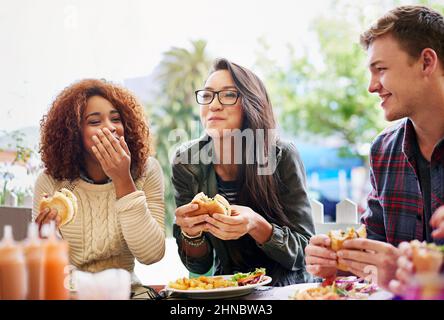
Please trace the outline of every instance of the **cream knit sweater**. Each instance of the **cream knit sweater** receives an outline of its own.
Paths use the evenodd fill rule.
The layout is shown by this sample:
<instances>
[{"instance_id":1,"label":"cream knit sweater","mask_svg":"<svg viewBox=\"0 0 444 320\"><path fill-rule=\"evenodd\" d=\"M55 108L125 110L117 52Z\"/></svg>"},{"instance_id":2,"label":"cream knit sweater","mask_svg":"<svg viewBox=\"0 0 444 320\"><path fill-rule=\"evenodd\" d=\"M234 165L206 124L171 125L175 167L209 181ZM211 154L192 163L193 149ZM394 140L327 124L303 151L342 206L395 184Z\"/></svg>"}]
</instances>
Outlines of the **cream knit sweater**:
<instances>
[{"instance_id":1,"label":"cream knit sweater","mask_svg":"<svg viewBox=\"0 0 444 320\"><path fill-rule=\"evenodd\" d=\"M111 268L122 268L131 272L133 285L141 282L134 275L135 258L141 263L149 265L158 261L164 256L165 249L164 202L164 183L162 170L157 160L152 157L148 159L144 174L135 183L138 190L117 200L113 183L101 185L91 184L79 179L73 182L73 192L78 200L78 211L71 222L60 228L61 235L69 244L69 253L70 263L80 270L90 272L96 272ZM45 193L51 195L61 188L70 186L68 181L57 181L45 173L40 173L35 185L33 204L33 221L39 213L39 201Z\"/></svg>"}]
</instances>

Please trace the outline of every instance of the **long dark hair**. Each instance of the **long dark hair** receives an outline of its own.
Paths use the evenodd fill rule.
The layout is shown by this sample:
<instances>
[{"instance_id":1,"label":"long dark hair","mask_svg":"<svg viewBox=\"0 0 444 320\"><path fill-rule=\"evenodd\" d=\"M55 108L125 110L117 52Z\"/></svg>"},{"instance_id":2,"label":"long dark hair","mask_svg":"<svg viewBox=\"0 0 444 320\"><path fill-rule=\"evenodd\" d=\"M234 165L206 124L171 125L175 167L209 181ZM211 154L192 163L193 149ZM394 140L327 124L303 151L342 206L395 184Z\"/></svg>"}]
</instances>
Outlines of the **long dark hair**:
<instances>
[{"instance_id":1,"label":"long dark hair","mask_svg":"<svg viewBox=\"0 0 444 320\"><path fill-rule=\"evenodd\" d=\"M257 129L262 129L265 131L264 138L264 145L268 147L269 143L275 146L279 137L273 135L269 135L270 129L276 129L276 124L270 100L264 84L254 73L247 69L225 59L222 58L215 61L211 73L221 70L227 70L231 75L236 87L240 94L244 116L242 130L247 129L252 129L255 133ZM239 203L250 207L273 222L283 226L294 227L285 214L280 199L278 186L279 184L279 176L277 170L274 174L262 175L258 175L258 161L250 164L245 161L246 153L257 155L256 142L252 145L243 145L243 162L238 171L238 179ZM259 151L265 159L268 155L266 154L268 150L266 147Z\"/></svg>"}]
</instances>

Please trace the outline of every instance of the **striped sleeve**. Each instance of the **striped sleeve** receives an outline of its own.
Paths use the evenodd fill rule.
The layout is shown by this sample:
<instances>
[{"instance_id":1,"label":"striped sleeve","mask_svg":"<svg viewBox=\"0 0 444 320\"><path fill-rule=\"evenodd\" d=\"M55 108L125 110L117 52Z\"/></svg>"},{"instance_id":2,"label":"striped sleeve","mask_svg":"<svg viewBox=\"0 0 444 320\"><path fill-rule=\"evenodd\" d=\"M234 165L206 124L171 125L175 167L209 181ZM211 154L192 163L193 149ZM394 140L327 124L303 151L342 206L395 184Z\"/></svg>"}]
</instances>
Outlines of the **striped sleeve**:
<instances>
[{"instance_id":1,"label":"striped sleeve","mask_svg":"<svg viewBox=\"0 0 444 320\"><path fill-rule=\"evenodd\" d=\"M157 160L153 158L149 158L147 171L143 179L145 179L141 189L125 196L116 201L116 207L123 235L129 249L139 262L145 264L151 264L161 260L165 252L165 224L164 220L165 216L164 201L164 182L162 170Z\"/></svg>"}]
</instances>

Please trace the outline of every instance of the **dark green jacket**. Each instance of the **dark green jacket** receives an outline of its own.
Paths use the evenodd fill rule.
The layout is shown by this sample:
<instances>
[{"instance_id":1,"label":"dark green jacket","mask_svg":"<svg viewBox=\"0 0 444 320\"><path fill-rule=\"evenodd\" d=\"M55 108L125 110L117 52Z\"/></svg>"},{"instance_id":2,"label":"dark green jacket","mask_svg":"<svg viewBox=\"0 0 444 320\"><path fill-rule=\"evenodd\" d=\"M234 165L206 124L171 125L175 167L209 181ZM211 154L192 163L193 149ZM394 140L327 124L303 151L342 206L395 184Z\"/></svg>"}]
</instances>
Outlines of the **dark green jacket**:
<instances>
[{"instance_id":1,"label":"dark green jacket","mask_svg":"<svg viewBox=\"0 0 444 320\"><path fill-rule=\"evenodd\" d=\"M304 166L294 145L290 143L278 142L276 148L276 160L277 168L274 174L279 174L279 188L281 204L287 216L295 227L291 229L286 226L282 226L263 215L273 226L271 239L262 245L257 244L251 236L246 235L237 240L221 240L208 233L204 236L211 250L204 257L194 258L186 256L181 248L182 242L180 227L174 224L173 232L177 242L181 259L185 266L193 273L204 274L208 272L214 264L216 274L232 274L238 272L247 272L253 270L257 267L265 267L268 273L273 279L272 285L281 286L311 281L311 276L305 271L304 250L314 232L314 226L311 213L311 209L306 188L306 179ZM175 200L178 207L190 202L197 193L202 192L213 198L218 192L216 174L211 161L211 157L205 149L211 141L207 135L199 139L191 141L179 147L172 167L173 175L172 180L175 191Z\"/></svg>"}]
</instances>

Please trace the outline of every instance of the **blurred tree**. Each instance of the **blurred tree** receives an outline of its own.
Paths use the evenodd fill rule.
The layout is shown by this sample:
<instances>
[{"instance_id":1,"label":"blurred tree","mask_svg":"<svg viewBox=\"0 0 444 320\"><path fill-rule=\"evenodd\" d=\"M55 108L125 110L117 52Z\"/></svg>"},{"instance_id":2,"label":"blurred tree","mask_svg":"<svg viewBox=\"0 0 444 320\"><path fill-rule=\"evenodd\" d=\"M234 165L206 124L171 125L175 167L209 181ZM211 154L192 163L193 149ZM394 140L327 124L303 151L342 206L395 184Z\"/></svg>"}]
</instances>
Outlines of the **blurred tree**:
<instances>
[{"instance_id":1,"label":"blurred tree","mask_svg":"<svg viewBox=\"0 0 444 320\"><path fill-rule=\"evenodd\" d=\"M432 8L436 10L442 14L444 14L444 2L441 0L417 0L418 4L424 5Z\"/></svg>"},{"instance_id":2,"label":"blurred tree","mask_svg":"<svg viewBox=\"0 0 444 320\"><path fill-rule=\"evenodd\" d=\"M323 137L333 137L343 141L341 150L341 154L365 157L365 152L360 152L363 146L369 143L385 125L381 112L376 106L378 99L368 94L367 89L368 78L366 67L366 57L365 53L357 42L356 30L363 30L364 28L357 28L354 21L346 20L346 15L350 16L350 7L347 11L336 3L326 16L320 16L313 24L312 29L317 40L318 49L290 48L290 62L287 66L272 70L268 66L267 82L272 82L272 94L279 113L280 122L284 130L294 134L303 135L313 135ZM356 16L355 20L365 21ZM361 15L357 10L356 14Z\"/></svg>"},{"instance_id":3,"label":"blurred tree","mask_svg":"<svg viewBox=\"0 0 444 320\"><path fill-rule=\"evenodd\" d=\"M11 132L0 131L5 138L9 137L13 142L8 143L6 150L14 150L14 158L9 162L4 163L0 163L0 205L4 205L7 192L15 191L19 197L18 205L22 205L24 194L23 192L18 192L15 190L11 190L7 187L9 182L14 179L14 174L10 170L12 166L18 165L27 166L30 159L36 151L31 148L24 145L24 140L25 134L19 130L15 130ZM0 152L6 151L4 149L0 148Z\"/></svg>"},{"instance_id":4,"label":"blurred tree","mask_svg":"<svg viewBox=\"0 0 444 320\"><path fill-rule=\"evenodd\" d=\"M165 52L157 70L160 87L156 101L147 105L147 111L152 123L152 127L155 137L156 156L162 166L165 179L166 227L168 236L171 236L175 208L174 193L171 181L171 167L170 156L179 142L184 142L192 138L197 138L199 129L199 110L194 97L194 91L200 88L209 72L211 62L206 51L206 42L202 40L191 41L191 50L175 47Z\"/></svg>"},{"instance_id":5,"label":"blurred tree","mask_svg":"<svg viewBox=\"0 0 444 320\"><path fill-rule=\"evenodd\" d=\"M374 1L373 5L365 6L360 2L345 0L331 1L330 8L314 20L310 28L315 41L314 47L307 48L302 45L297 48L289 46L289 64L281 65L267 55L269 48L265 40L260 38L261 49L258 56L257 65L264 75L280 124L284 130L300 137L320 139L332 137L342 145L339 150L339 155L360 157L368 166L368 155L370 143L388 123L384 120L378 97L368 93L369 74L367 68L366 53L359 44L359 34L383 13L397 5L407 4L406 1L398 0L389 1L385 0ZM441 1L419 0L416 4L423 4L443 12L444 6ZM364 191L361 197L365 196Z\"/></svg>"},{"instance_id":6,"label":"blurred tree","mask_svg":"<svg viewBox=\"0 0 444 320\"><path fill-rule=\"evenodd\" d=\"M396 5L412 4L416 1L392 0L379 0L366 7L362 2L346 0L335 0L330 2L330 8L313 21L311 28L316 45L309 48L303 46L296 48L289 46L289 64L282 66L266 55L269 48L265 40L260 38L261 49L258 56L257 64L263 73L283 129L293 134L322 137L334 137L343 141L340 155L357 156L366 161L369 143L387 124L378 105L378 97L367 92L369 76L367 68L366 54L359 43L359 34L369 26L371 22ZM419 0L415 3L431 7L444 13L444 5L441 0Z\"/></svg>"}]
</instances>

